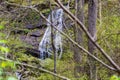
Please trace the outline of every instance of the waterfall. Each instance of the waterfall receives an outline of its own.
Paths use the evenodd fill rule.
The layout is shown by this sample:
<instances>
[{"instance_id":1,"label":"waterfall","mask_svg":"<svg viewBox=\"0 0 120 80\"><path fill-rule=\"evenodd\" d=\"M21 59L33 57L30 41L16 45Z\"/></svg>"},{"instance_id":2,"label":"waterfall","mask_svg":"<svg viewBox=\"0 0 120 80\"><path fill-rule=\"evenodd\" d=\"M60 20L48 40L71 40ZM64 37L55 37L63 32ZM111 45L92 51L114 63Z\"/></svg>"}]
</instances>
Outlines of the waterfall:
<instances>
[{"instance_id":1,"label":"waterfall","mask_svg":"<svg viewBox=\"0 0 120 80\"><path fill-rule=\"evenodd\" d=\"M40 43L39 44L40 58L41 59L45 59L46 57L50 57L50 56L52 53L53 52L51 48L52 48L52 44L50 43L52 43L51 38L51 26L48 22L47 24L47 28ZM50 22L55 26L57 26L55 27L61 31L62 31L63 26L62 22L63 18L63 10L62 9L59 9L52 11L50 15L49 13L48 20ZM59 33L60 32L54 29L53 30L53 35L54 33L53 41L55 48L56 51L54 51L58 53L59 52L60 53L59 58L61 58L62 54L62 35Z\"/></svg>"},{"instance_id":2,"label":"waterfall","mask_svg":"<svg viewBox=\"0 0 120 80\"><path fill-rule=\"evenodd\" d=\"M22 74L18 72L15 72L16 76L18 79L19 80L21 80L22 76Z\"/></svg>"}]
</instances>

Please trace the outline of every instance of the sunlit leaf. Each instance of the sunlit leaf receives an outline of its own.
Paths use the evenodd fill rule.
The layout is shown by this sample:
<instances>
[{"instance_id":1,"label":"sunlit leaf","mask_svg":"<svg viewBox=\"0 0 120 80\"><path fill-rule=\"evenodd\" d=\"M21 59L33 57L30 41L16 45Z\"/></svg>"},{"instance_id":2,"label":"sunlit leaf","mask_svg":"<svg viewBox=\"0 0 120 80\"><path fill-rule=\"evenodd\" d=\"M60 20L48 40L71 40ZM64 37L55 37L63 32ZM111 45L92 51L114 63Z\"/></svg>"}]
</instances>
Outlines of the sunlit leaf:
<instances>
[{"instance_id":1,"label":"sunlit leaf","mask_svg":"<svg viewBox=\"0 0 120 80\"><path fill-rule=\"evenodd\" d=\"M5 40L0 40L0 43L7 43L7 41Z\"/></svg>"},{"instance_id":2,"label":"sunlit leaf","mask_svg":"<svg viewBox=\"0 0 120 80\"><path fill-rule=\"evenodd\" d=\"M0 30L5 28L4 27L3 25L0 25Z\"/></svg>"},{"instance_id":3,"label":"sunlit leaf","mask_svg":"<svg viewBox=\"0 0 120 80\"><path fill-rule=\"evenodd\" d=\"M2 61L1 66L2 68L9 67L15 69L15 63L13 62L6 61Z\"/></svg>"},{"instance_id":4,"label":"sunlit leaf","mask_svg":"<svg viewBox=\"0 0 120 80\"><path fill-rule=\"evenodd\" d=\"M8 63L11 68L15 68L15 63L14 62L10 62Z\"/></svg>"},{"instance_id":5,"label":"sunlit leaf","mask_svg":"<svg viewBox=\"0 0 120 80\"><path fill-rule=\"evenodd\" d=\"M0 76L0 80L4 80L3 77Z\"/></svg>"},{"instance_id":6,"label":"sunlit leaf","mask_svg":"<svg viewBox=\"0 0 120 80\"><path fill-rule=\"evenodd\" d=\"M2 53L8 53L9 52L9 48L1 46L0 45L0 49Z\"/></svg>"},{"instance_id":7,"label":"sunlit leaf","mask_svg":"<svg viewBox=\"0 0 120 80\"><path fill-rule=\"evenodd\" d=\"M18 80L16 78L11 76L10 78L9 76L7 80Z\"/></svg>"},{"instance_id":8,"label":"sunlit leaf","mask_svg":"<svg viewBox=\"0 0 120 80\"><path fill-rule=\"evenodd\" d=\"M109 79L112 80L119 80L119 78L115 75L114 75Z\"/></svg>"},{"instance_id":9,"label":"sunlit leaf","mask_svg":"<svg viewBox=\"0 0 120 80\"><path fill-rule=\"evenodd\" d=\"M2 60L1 67L4 68L7 66L7 62L3 61Z\"/></svg>"}]
</instances>

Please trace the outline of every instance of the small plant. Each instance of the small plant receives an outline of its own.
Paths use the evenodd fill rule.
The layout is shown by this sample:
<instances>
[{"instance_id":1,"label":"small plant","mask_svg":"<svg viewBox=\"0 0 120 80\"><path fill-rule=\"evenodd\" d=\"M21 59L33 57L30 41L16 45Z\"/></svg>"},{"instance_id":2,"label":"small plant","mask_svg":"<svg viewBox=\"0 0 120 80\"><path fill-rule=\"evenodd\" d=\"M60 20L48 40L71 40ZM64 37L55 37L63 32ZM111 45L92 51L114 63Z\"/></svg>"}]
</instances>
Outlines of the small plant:
<instances>
[{"instance_id":1,"label":"small plant","mask_svg":"<svg viewBox=\"0 0 120 80\"><path fill-rule=\"evenodd\" d=\"M112 80L120 80L120 77L119 77L115 75L114 75L109 79Z\"/></svg>"},{"instance_id":2,"label":"small plant","mask_svg":"<svg viewBox=\"0 0 120 80\"><path fill-rule=\"evenodd\" d=\"M3 59L6 59L4 58L5 54L7 54L9 52L9 48L4 45L8 42L6 40L0 38L0 59L2 59L2 60L0 60L0 80L17 80L13 75L9 74L12 73L15 70L15 63L14 62L5 61L5 60L3 60ZM4 26L3 25L0 25L0 30L4 29ZM0 37L3 36L2 33L0 33L1 34ZM7 60L7 59L6 60Z\"/></svg>"}]
</instances>

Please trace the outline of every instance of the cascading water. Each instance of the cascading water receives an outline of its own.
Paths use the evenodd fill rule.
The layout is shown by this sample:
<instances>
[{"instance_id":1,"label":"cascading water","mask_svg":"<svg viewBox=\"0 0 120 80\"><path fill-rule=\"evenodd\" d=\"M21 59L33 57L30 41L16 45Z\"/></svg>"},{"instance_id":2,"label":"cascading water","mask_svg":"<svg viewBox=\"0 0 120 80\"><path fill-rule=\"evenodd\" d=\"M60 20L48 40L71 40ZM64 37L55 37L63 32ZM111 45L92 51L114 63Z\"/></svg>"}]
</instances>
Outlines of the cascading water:
<instances>
[{"instance_id":1,"label":"cascading water","mask_svg":"<svg viewBox=\"0 0 120 80\"><path fill-rule=\"evenodd\" d=\"M51 34L51 24L47 23L47 28L41 41L39 44L40 58L41 59L45 59L46 57L50 57L51 53L53 52L51 48L52 47ZM58 9L53 11L52 12L48 17L48 21L52 23L58 30L62 31L63 25L62 23L63 19L63 10L62 9ZM62 49L63 51L62 46L62 35L59 33L60 32L55 29L53 29L54 35L53 40L55 48L56 51L54 52L60 53L59 58L61 58L62 54ZM21 80L22 76L22 74L18 72L16 72L16 77L17 75L18 80ZM50 18L52 17L52 19ZM52 16L51 15L52 13Z\"/></svg>"},{"instance_id":2,"label":"cascading water","mask_svg":"<svg viewBox=\"0 0 120 80\"><path fill-rule=\"evenodd\" d=\"M45 58L50 56L52 52L51 46L52 48L51 34L51 24L47 23L47 27L48 26L40 43L39 44L40 58L41 59L45 59ZM63 26L62 22L63 18L63 10L62 9L58 9L53 11L51 12L53 13L49 14L48 19L48 21L52 23L55 27L61 31L62 31ZM55 29L53 29L53 33L54 31L53 35L54 33L53 41L55 48L56 51L54 52L58 52L56 53L60 52L59 58L61 58L62 54L62 35L59 33L60 32Z\"/></svg>"}]
</instances>

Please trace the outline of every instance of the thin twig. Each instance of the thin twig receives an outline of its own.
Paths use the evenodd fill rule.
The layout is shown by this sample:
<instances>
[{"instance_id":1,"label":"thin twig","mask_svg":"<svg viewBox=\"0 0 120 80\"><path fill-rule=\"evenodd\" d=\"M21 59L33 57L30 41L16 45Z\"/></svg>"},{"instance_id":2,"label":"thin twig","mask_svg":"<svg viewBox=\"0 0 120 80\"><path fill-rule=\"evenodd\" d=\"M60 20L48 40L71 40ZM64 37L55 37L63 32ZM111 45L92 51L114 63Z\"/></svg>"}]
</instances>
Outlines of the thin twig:
<instances>
[{"instance_id":1,"label":"thin twig","mask_svg":"<svg viewBox=\"0 0 120 80\"><path fill-rule=\"evenodd\" d=\"M40 14L42 18L44 18L47 22L53 26L55 27L52 28L55 28L57 30L63 35L67 38L74 44L76 45L74 46L76 46L80 49L82 50L94 59L103 65L107 68L111 70L115 71L119 73L119 71L112 67L108 65L101 60L96 57L93 55L88 51L77 43L66 34L63 32L57 29L51 22L49 22L47 18L37 9L33 7L24 6L18 5L16 6L28 8L33 10ZM7 3L13 5L15 4L9 3ZM77 22L78 22L78 21L77 20ZM79 25L80 25L80 24L79 23Z\"/></svg>"},{"instance_id":2,"label":"thin twig","mask_svg":"<svg viewBox=\"0 0 120 80\"><path fill-rule=\"evenodd\" d=\"M1 57L0 56L0 60L9 61L10 62L14 62L16 64L22 65L28 67L36 69L47 73L55 76L62 79L66 80L70 80L70 79L63 76L60 76L60 75L47 70L40 67L40 68L33 66L28 64L22 63L8 59Z\"/></svg>"},{"instance_id":3,"label":"thin twig","mask_svg":"<svg viewBox=\"0 0 120 80\"><path fill-rule=\"evenodd\" d=\"M116 69L108 65L93 55L84 48L81 46L76 42L72 39L66 34L63 32L59 30L52 24L41 14L42 17L53 26L54 26L54 28L60 32L60 33L66 37L76 46L80 49L84 51L86 53L91 57L93 58L105 66L109 69L116 71Z\"/></svg>"},{"instance_id":4,"label":"thin twig","mask_svg":"<svg viewBox=\"0 0 120 80\"><path fill-rule=\"evenodd\" d=\"M55 1L67 14L78 23L79 26L80 24L81 29L84 31L87 36L96 47L102 54L112 65L113 67L117 69L118 73L120 73L120 68L112 59L99 45L95 42L93 38L88 31L83 23L76 17L68 10L67 10L59 0L55 0Z\"/></svg>"}]
</instances>

